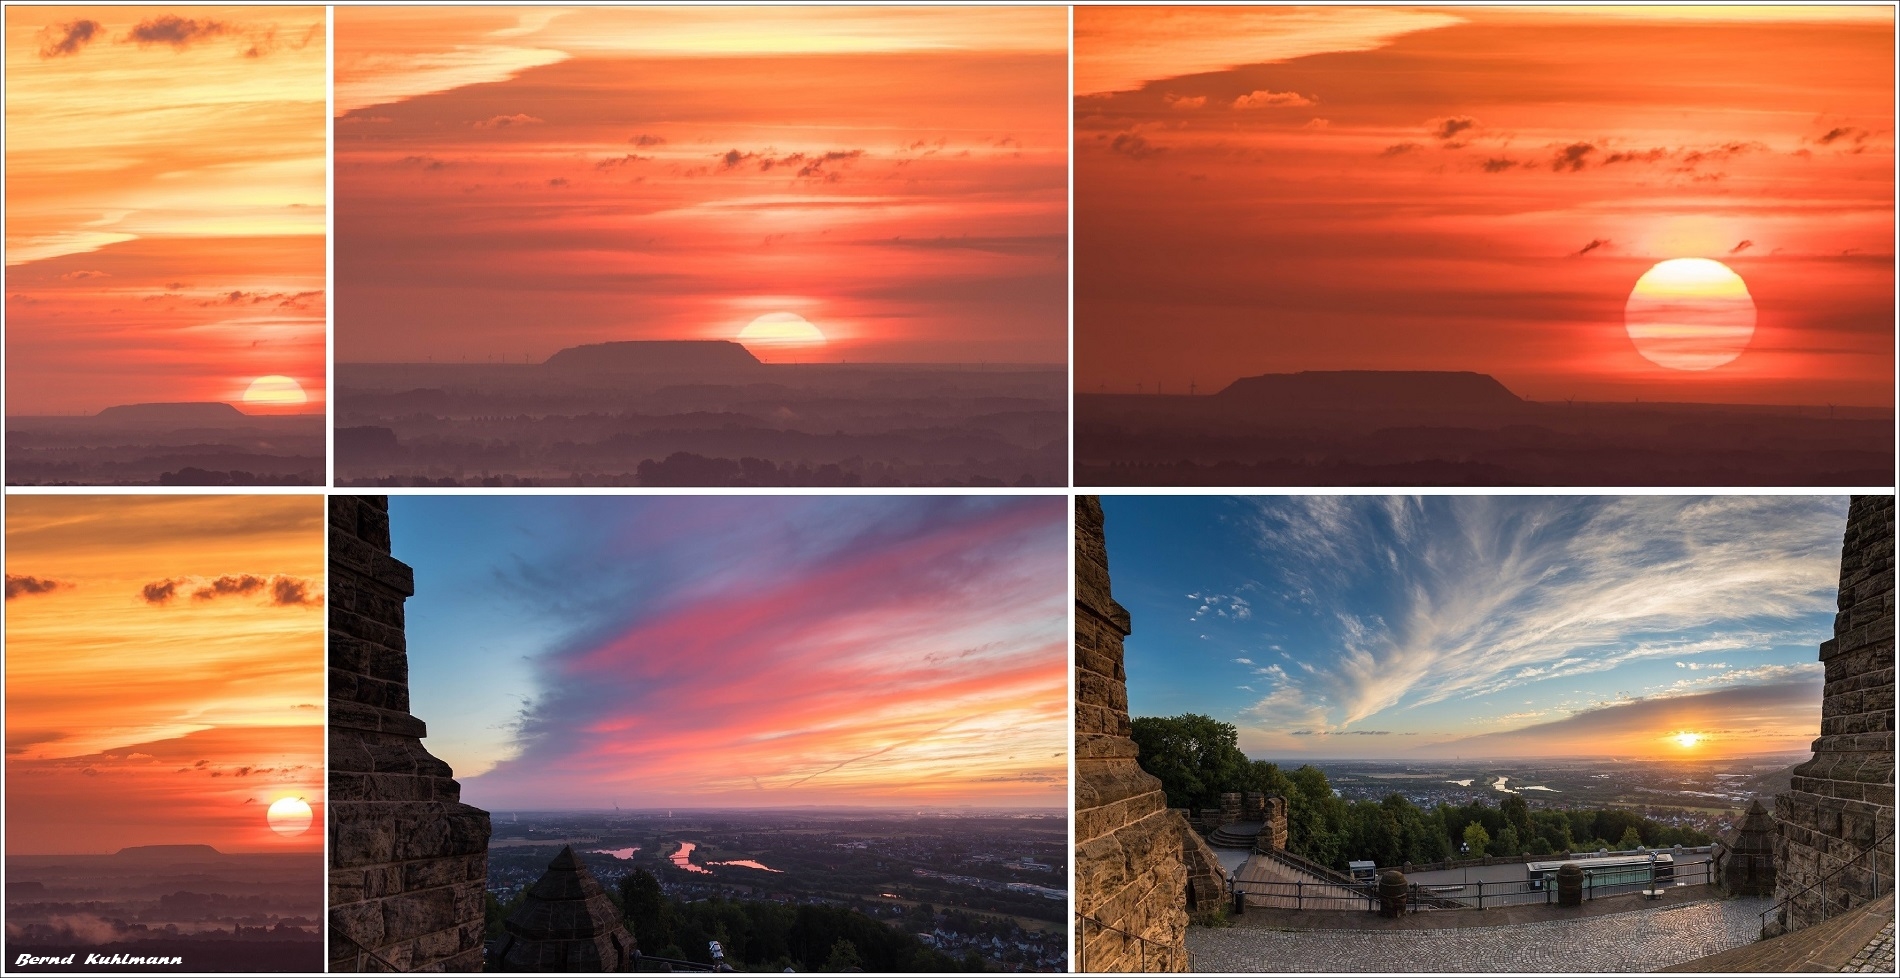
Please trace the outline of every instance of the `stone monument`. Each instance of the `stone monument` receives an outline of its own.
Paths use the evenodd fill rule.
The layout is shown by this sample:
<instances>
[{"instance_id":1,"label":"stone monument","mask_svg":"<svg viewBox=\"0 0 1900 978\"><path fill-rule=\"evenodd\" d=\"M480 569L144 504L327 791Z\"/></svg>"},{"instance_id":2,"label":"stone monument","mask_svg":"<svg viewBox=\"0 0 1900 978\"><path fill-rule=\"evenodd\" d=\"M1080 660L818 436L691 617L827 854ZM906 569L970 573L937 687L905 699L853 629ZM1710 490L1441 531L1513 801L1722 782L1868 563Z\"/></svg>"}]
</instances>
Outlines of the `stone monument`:
<instances>
[{"instance_id":1,"label":"stone monument","mask_svg":"<svg viewBox=\"0 0 1900 978\"><path fill-rule=\"evenodd\" d=\"M521 906L504 921L504 935L497 943L494 955L495 970L506 972L617 972L634 970L637 958L636 944L604 888L569 847L565 845L539 880L527 891Z\"/></svg>"},{"instance_id":2,"label":"stone monument","mask_svg":"<svg viewBox=\"0 0 1900 978\"><path fill-rule=\"evenodd\" d=\"M1894 496L1855 496L1850 505L1841 558L1838 606L1833 638L1821 644L1819 656L1825 667L1820 737L1813 742L1813 758L1795 768L1791 790L1776 797L1775 898L1783 904L1766 929L1767 936L1797 930L1890 893L1894 887L1894 678L1895 656Z\"/></svg>"},{"instance_id":3,"label":"stone monument","mask_svg":"<svg viewBox=\"0 0 1900 978\"><path fill-rule=\"evenodd\" d=\"M387 497L332 496L328 498L329 734L329 971L482 971L489 813L461 803L451 767L424 750L425 723L410 714L403 603L414 591L411 568L391 556Z\"/></svg>"},{"instance_id":4,"label":"stone monument","mask_svg":"<svg viewBox=\"0 0 1900 978\"><path fill-rule=\"evenodd\" d=\"M1722 840L1717 844L1713 870L1716 884L1731 895L1765 896L1772 895L1775 887L1774 842L1777 834L1774 819L1758 799L1753 800L1742 821L1731 838Z\"/></svg>"}]
</instances>

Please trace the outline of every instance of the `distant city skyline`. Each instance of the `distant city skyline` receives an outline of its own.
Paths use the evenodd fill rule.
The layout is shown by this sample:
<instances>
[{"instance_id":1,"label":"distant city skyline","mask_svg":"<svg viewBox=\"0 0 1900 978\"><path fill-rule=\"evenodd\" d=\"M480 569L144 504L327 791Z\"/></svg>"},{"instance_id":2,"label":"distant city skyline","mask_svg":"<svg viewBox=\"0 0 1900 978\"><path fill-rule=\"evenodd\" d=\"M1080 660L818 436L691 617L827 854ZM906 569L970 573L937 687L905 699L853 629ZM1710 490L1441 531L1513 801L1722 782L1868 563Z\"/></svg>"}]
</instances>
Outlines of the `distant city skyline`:
<instances>
[{"instance_id":1,"label":"distant city skyline","mask_svg":"<svg viewBox=\"0 0 1900 978\"><path fill-rule=\"evenodd\" d=\"M1202 713L1238 725L1241 748L1256 758L1284 760L1552 757L1702 757L1804 750L1818 731L1822 672L1817 645L1831 637L1845 497L1210 497L1104 496L1109 559L1115 594L1134 619L1126 650L1130 711L1134 716Z\"/></svg>"},{"instance_id":2,"label":"distant city skyline","mask_svg":"<svg viewBox=\"0 0 1900 978\"><path fill-rule=\"evenodd\" d=\"M417 592L407 609L412 708L430 727L426 746L454 767L467 802L495 811L720 809L757 807L1012 808L1061 806L1067 790L1066 501L1063 497L397 497L391 499L393 553L416 569Z\"/></svg>"}]
</instances>

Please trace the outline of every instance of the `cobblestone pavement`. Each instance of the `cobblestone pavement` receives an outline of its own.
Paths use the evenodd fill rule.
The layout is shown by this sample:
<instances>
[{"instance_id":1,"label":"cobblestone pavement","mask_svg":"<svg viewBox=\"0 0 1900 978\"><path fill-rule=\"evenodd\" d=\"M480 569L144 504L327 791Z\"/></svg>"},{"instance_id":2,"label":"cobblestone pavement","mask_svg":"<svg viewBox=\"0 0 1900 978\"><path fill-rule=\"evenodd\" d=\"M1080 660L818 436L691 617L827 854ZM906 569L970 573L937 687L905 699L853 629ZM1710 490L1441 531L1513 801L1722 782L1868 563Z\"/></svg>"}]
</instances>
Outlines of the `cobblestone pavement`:
<instances>
[{"instance_id":1,"label":"cobblestone pavement","mask_svg":"<svg viewBox=\"0 0 1900 978\"><path fill-rule=\"evenodd\" d=\"M1588 918L1502 926L1403 931L1369 930L1286 931L1250 927L1190 928L1187 935L1191 970L1198 972L1645 972L1759 940L1760 914L1773 904L1770 898L1699 901L1670 908L1621 912ZM1892 955L1892 933L1888 931L1887 955Z\"/></svg>"},{"instance_id":2,"label":"cobblestone pavement","mask_svg":"<svg viewBox=\"0 0 1900 978\"><path fill-rule=\"evenodd\" d=\"M1846 972L1895 974L1895 923L1889 922L1878 935L1840 970Z\"/></svg>"}]
</instances>

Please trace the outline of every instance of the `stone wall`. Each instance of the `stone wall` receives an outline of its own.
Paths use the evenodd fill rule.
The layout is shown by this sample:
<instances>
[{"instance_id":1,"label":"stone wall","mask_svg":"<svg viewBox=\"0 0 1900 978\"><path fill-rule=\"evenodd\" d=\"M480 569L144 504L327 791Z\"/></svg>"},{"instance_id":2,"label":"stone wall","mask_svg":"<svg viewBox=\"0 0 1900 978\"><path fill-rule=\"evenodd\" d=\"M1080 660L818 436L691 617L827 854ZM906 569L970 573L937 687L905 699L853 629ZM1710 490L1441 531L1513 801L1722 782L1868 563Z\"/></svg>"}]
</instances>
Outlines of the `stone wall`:
<instances>
[{"instance_id":1,"label":"stone wall","mask_svg":"<svg viewBox=\"0 0 1900 978\"><path fill-rule=\"evenodd\" d=\"M1192 832L1178 813L1169 810L1159 781L1138 767L1127 703L1122 641L1130 631L1129 615L1111 596L1101 508L1097 497L1081 496L1076 499L1075 833L1077 970L1089 972L1185 971L1189 876L1183 846Z\"/></svg>"},{"instance_id":2,"label":"stone wall","mask_svg":"<svg viewBox=\"0 0 1900 978\"><path fill-rule=\"evenodd\" d=\"M392 557L386 497L329 497L329 907L329 971L480 971L483 967L484 900L490 820L487 812L462 804L450 767L424 750L425 723L410 714L403 603L414 592L411 568Z\"/></svg>"},{"instance_id":3,"label":"stone wall","mask_svg":"<svg viewBox=\"0 0 1900 978\"><path fill-rule=\"evenodd\" d=\"M1825 672L1820 737L1813 742L1814 757L1795 768L1792 789L1776 798L1775 894L1778 901L1789 901L1769 926L1769 934L1800 929L1847 908L1867 903L1893 890L1894 830L1894 497L1870 496L1852 499L1842 550L1838 607L1833 638L1820 646ZM1825 887L1811 885L1827 876Z\"/></svg>"}]
</instances>

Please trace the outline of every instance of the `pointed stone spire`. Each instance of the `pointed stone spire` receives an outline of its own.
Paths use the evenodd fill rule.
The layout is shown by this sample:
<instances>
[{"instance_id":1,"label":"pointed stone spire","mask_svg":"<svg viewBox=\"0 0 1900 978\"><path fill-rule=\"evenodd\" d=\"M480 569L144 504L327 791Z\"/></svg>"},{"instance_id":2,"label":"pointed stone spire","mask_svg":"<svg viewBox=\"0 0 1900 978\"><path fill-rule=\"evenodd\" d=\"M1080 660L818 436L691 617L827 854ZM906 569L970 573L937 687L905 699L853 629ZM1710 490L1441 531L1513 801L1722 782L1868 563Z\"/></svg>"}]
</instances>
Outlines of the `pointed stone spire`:
<instances>
[{"instance_id":1,"label":"pointed stone spire","mask_svg":"<svg viewBox=\"0 0 1900 978\"><path fill-rule=\"evenodd\" d=\"M526 972L606 972L631 971L635 964L636 944L604 888L569 847L565 846L550 864L546 873L528 890L523 904L504 921L505 934L496 946L495 963L499 970Z\"/></svg>"}]
</instances>

